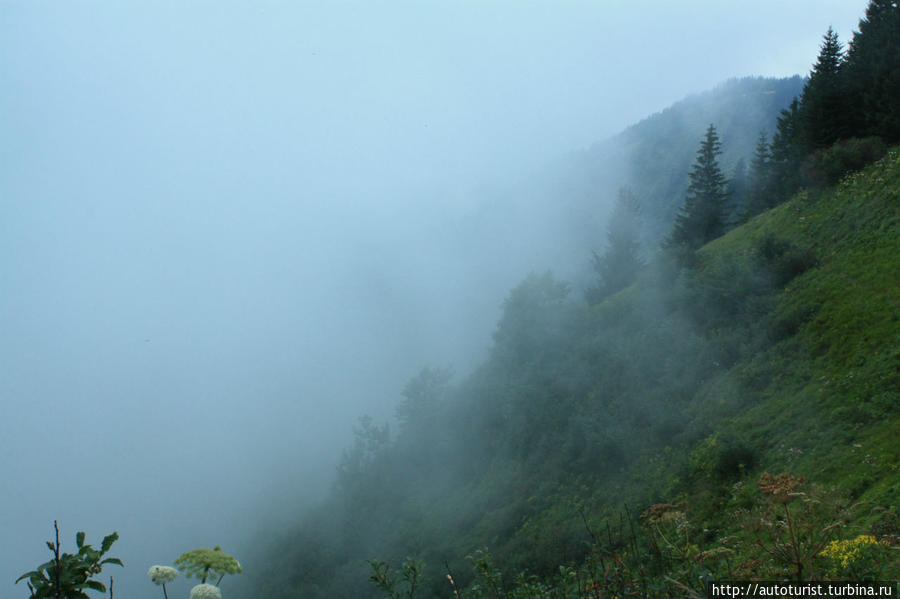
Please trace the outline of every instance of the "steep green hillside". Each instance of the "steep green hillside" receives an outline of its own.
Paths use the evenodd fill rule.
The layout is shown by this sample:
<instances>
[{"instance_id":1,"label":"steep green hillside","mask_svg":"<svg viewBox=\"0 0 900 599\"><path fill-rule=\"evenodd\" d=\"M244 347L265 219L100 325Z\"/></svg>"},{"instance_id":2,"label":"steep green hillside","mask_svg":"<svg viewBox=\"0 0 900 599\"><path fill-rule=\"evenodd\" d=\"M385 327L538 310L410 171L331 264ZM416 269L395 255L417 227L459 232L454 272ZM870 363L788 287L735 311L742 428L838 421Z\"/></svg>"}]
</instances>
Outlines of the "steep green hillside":
<instances>
[{"instance_id":1,"label":"steep green hillside","mask_svg":"<svg viewBox=\"0 0 900 599\"><path fill-rule=\"evenodd\" d=\"M737 418L721 428L724 434L742 434L761 451L761 464L771 468L791 468L814 480L842 486L855 496L895 506L900 498L900 274L900 163L896 149L872 168L847 178L837 187L822 193L806 192L705 247L700 276L714 279L724 263L739 263L749 248L768 248L783 243L784 253L777 259L775 272L786 278L805 265L811 268L785 284L775 297L771 310L758 321L770 341L757 353L737 363L728 373L748 403L734 411ZM717 389L721 382L713 382L704 396L706 408L714 418L717 403L728 402L731 395Z\"/></svg>"},{"instance_id":2,"label":"steep green hillside","mask_svg":"<svg viewBox=\"0 0 900 599\"><path fill-rule=\"evenodd\" d=\"M646 218L645 243L667 235L664 251L637 257L634 237L609 235L609 248L598 264L616 255L630 257L629 276L603 282L588 302L570 296L570 286L550 273L530 275L507 295L489 359L456 385L443 369L425 369L406 386L397 410L396 431L363 418L338 471L330 499L291 527L246 569L260 573L247 596L329 597L412 596L429 597L626 597L701 596L707 580L885 580L900 576L900 150L883 151L895 142L896 95L878 83L896 71L897 4L872 0L844 58L830 30L808 81L744 80L655 116L587 154L563 176L568 187L559 210L629 181ZM719 167L716 129L723 140L721 156L726 173L742 157L748 160L759 129L775 128L772 144L759 143L748 185L755 202L736 219ZM802 95L776 118L751 131L744 119L764 119L784 105L802 83ZM561 227L587 255L597 234ZM859 109L847 101L846 88L872 100ZM722 236L727 211L735 222L762 213ZM693 150L704 128L708 134L689 171ZM854 139L884 129L884 138Z\"/></svg>"},{"instance_id":3,"label":"steep green hillside","mask_svg":"<svg viewBox=\"0 0 900 599\"><path fill-rule=\"evenodd\" d=\"M421 597L450 596L445 561L462 589L492 574L478 548L489 547L509 587L520 570L554 581L560 564L575 566L577 576L637 576L648 581L691 581L697 572L712 576L795 576L795 565L760 551L755 532L742 526L768 505L756 482L765 471L805 477L809 497L822 485L835 490L813 512L795 515L826 540L870 531L889 540L900 531L894 512L900 500L900 157L896 148L877 164L825 191L805 192L702 248L693 267L680 270L660 259L634 285L592 307L567 298L567 286L549 274L531 276L508 295L490 359L468 379L452 387L442 370L426 370L408 385L398 411L398 432L363 421L341 468L332 499L292 528L266 558L267 575L253 581L255 588L294 597L377 596L365 558L399 561L412 555L426 562ZM801 565L816 576L845 575L817 551ZM665 526L684 521L669 532L692 531L691 538L666 546ZM598 574L597 555L620 558ZM848 509L857 501L873 502L864 509ZM476 580L467 555L482 569ZM875 562L897 569L881 553ZM646 512L660 501L673 505Z\"/></svg>"}]
</instances>

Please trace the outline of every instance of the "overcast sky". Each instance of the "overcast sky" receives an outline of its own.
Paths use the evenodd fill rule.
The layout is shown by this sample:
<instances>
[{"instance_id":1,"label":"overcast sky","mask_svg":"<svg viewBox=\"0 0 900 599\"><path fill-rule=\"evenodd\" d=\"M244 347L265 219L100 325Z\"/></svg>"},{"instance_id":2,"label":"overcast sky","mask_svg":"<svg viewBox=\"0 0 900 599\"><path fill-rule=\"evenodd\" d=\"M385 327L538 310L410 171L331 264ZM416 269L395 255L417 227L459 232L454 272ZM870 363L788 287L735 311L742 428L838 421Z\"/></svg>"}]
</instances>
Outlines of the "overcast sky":
<instances>
[{"instance_id":1,"label":"overcast sky","mask_svg":"<svg viewBox=\"0 0 900 599\"><path fill-rule=\"evenodd\" d=\"M261 509L278 496L298 501L322 487L357 417L367 412L386 419L406 379L424 365L454 365L461 374L482 357L504 292L451 252L453 223L476 213L485 199L476 190L598 141L683 97L737 76L807 74L829 24L846 40L865 10L864 0L556 1L160 2L0 1L0 406L0 596L27 596L12 580L45 559L53 519L59 519L67 547L80 529L94 542L115 529L123 536L113 551L129 566L116 576L117 597L156 597L145 573L153 563L170 564L181 551L218 544L237 552ZM473 300L487 293L492 312Z\"/></svg>"}]
</instances>

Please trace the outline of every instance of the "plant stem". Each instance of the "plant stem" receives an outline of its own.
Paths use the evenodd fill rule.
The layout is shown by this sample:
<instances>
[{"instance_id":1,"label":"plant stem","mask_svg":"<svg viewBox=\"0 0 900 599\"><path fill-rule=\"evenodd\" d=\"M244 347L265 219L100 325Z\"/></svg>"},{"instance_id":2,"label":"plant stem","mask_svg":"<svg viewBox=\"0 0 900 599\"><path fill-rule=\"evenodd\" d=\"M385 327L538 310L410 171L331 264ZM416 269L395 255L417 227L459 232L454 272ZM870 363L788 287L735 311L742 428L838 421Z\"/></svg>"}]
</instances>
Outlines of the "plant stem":
<instances>
[{"instance_id":1,"label":"plant stem","mask_svg":"<svg viewBox=\"0 0 900 599\"><path fill-rule=\"evenodd\" d=\"M59 551L60 546L59 535L58 522L54 519L55 538L56 542L54 548L54 557L56 566L55 571L55 595L57 599L61 599L61 565Z\"/></svg>"},{"instance_id":2,"label":"plant stem","mask_svg":"<svg viewBox=\"0 0 900 599\"><path fill-rule=\"evenodd\" d=\"M802 582L802 568L803 568L798 541L794 530L794 526L787 502L784 506L792 548L796 570L797 582Z\"/></svg>"},{"instance_id":3,"label":"plant stem","mask_svg":"<svg viewBox=\"0 0 900 599\"><path fill-rule=\"evenodd\" d=\"M462 597L457 586L448 562L445 559L444 564L447 571L450 583L454 590L455 597L462 599Z\"/></svg>"},{"instance_id":4,"label":"plant stem","mask_svg":"<svg viewBox=\"0 0 900 599\"><path fill-rule=\"evenodd\" d=\"M632 517L627 503L624 505L628 520L631 535L633 555L636 557L638 556L638 552L637 541L634 528L633 523Z\"/></svg>"}]
</instances>

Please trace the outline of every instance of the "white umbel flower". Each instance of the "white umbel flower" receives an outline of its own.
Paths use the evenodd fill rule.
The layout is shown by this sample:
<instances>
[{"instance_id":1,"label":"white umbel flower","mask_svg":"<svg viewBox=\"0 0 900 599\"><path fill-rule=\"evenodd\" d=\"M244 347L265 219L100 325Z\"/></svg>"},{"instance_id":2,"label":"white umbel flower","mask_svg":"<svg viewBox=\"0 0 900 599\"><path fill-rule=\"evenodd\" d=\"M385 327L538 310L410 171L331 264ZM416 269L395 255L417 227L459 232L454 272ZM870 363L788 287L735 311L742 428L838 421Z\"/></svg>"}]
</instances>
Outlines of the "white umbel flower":
<instances>
[{"instance_id":1,"label":"white umbel flower","mask_svg":"<svg viewBox=\"0 0 900 599\"><path fill-rule=\"evenodd\" d=\"M178 576L178 571L175 569L170 567L158 565L154 565L149 569L148 574L152 582L158 585L162 585L172 581Z\"/></svg>"},{"instance_id":2,"label":"white umbel flower","mask_svg":"<svg viewBox=\"0 0 900 599\"><path fill-rule=\"evenodd\" d=\"M190 595L190 599L221 599L221 592L219 588L213 585L207 584L199 584L192 588Z\"/></svg>"}]
</instances>

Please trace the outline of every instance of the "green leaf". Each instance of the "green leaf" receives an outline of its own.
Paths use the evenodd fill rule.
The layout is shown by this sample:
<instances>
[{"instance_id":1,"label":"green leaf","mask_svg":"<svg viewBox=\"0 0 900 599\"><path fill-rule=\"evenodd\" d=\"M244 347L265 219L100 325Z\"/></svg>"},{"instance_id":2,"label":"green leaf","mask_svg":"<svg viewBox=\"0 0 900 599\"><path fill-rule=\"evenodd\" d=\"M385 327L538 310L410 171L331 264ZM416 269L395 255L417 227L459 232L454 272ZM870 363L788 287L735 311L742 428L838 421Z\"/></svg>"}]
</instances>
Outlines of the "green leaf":
<instances>
[{"instance_id":1,"label":"green leaf","mask_svg":"<svg viewBox=\"0 0 900 599\"><path fill-rule=\"evenodd\" d=\"M124 565L120 559L118 558L108 558L100 562L101 566L103 564L110 563L118 565L124 567Z\"/></svg>"},{"instance_id":2,"label":"green leaf","mask_svg":"<svg viewBox=\"0 0 900 599\"><path fill-rule=\"evenodd\" d=\"M106 588L104 584L98 581L89 580L78 587L83 589L84 587L101 592L106 592Z\"/></svg>"},{"instance_id":3,"label":"green leaf","mask_svg":"<svg viewBox=\"0 0 900 599\"><path fill-rule=\"evenodd\" d=\"M50 560L38 566L37 571L41 571L46 570L50 571L51 567L55 567L55 562L54 560Z\"/></svg>"},{"instance_id":4,"label":"green leaf","mask_svg":"<svg viewBox=\"0 0 900 599\"><path fill-rule=\"evenodd\" d=\"M31 571L22 575L18 578L16 579L15 584L24 579L27 578L31 577L36 576L40 577L41 576L40 572L36 571Z\"/></svg>"},{"instance_id":5,"label":"green leaf","mask_svg":"<svg viewBox=\"0 0 900 599\"><path fill-rule=\"evenodd\" d=\"M83 546L85 538L85 532L81 531L76 534L76 544L79 549Z\"/></svg>"},{"instance_id":6,"label":"green leaf","mask_svg":"<svg viewBox=\"0 0 900 599\"><path fill-rule=\"evenodd\" d=\"M111 547L116 540L118 540L119 536L117 532L113 532L113 533L105 537L102 542L101 550L101 554L106 553Z\"/></svg>"}]
</instances>

